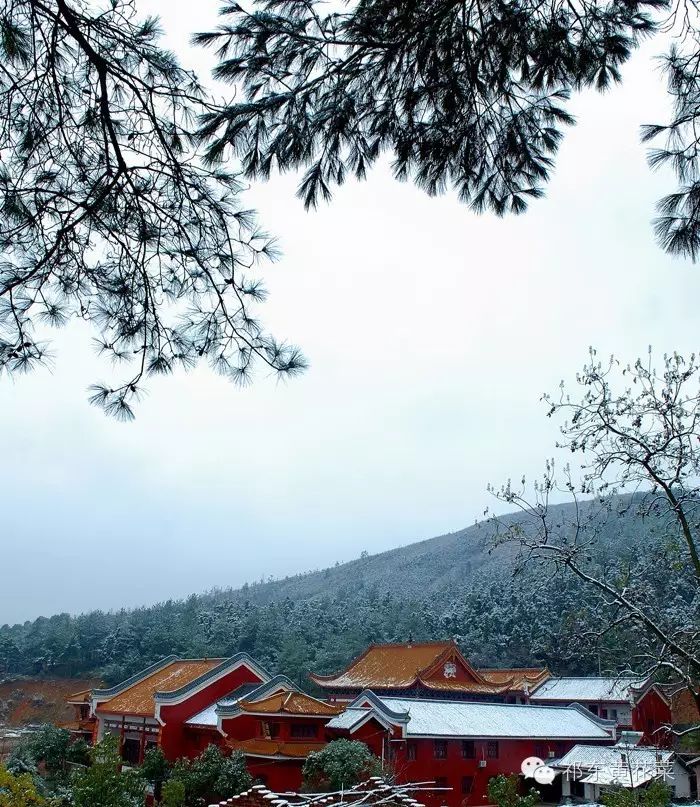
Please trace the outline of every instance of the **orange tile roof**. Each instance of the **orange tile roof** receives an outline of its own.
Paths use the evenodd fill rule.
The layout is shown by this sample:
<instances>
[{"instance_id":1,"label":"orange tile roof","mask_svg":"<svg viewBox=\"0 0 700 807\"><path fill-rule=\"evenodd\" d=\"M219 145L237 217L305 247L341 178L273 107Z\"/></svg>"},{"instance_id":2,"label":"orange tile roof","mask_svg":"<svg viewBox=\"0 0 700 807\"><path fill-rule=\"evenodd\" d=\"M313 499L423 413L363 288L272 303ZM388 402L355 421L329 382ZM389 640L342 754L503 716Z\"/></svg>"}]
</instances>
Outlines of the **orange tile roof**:
<instances>
[{"instance_id":1,"label":"orange tile roof","mask_svg":"<svg viewBox=\"0 0 700 807\"><path fill-rule=\"evenodd\" d=\"M419 684L427 688L442 691L482 694L501 694L508 690L510 678L506 681L488 680L469 664L453 641L423 643L372 645L342 672L334 676L310 675L313 681L325 688L354 689L403 689ZM463 676L458 678L445 678L441 672L446 661L456 661L463 672Z\"/></svg>"},{"instance_id":2,"label":"orange tile roof","mask_svg":"<svg viewBox=\"0 0 700 807\"><path fill-rule=\"evenodd\" d=\"M222 663L223 659L196 659L194 660L176 660L134 684L124 691L105 702L98 705L97 711L102 712L152 717L156 714L154 697L157 692L173 692L194 681L201 676L209 672Z\"/></svg>"},{"instance_id":3,"label":"orange tile roof","mask_svg":"<svg viewBox=\"0 0 700 807\"><path fill-rule=\"evenodd\" d=\"M276 757L296 759L303 759L313 752L322 750L327 743L321 742L313 743L291 742L282 742L275 740L262 739L236 740L229 739L226 744L231 750L236 750L248 755Z\"/></svg>"},{"instance_id":4,"label":"orange tile roof","mask_svg":"<svg viewBox=\"0 0 700 807\"><path fill-rule=\"evenodd\" d=\"M449 650L456 646L451 642L434 642L432 643L371 645L341 673L327 676L311 674L310 678L321 686L346 688L394 687L398 688L409 687L415 683L421 672L430 668Z\"/></svg>"},{"instance_id":5,"label":"orange tile roof","mask_svg":"<svg viewBox=\"0 0 700 807\"><path fill-rule=\"evenodd\" d=\"M485 683L479 682L449 679L440 680L436 679L427 680L419 677L418 682L429 689L453 692L468 692L476 694L501 694L508 690L508 684Z\"/></svg>"},{"instance_id":6,"label":"orange tile roof","mask_svg":"<svg viewBox=\"0 0 700 807\"><path fill-rule=\"evenodd\" d=\"M238 705L243 711L255 714L274 714L285 713L312 716L333 716L341 713L345 707L331 704L321 701L306 694L294 691L280 692L259 700L241 700Z\"/></svg>"},{"instance_id":7,"label":"orange tile roof","mask_svg":"<svg viewBox=\"0 0 700 807\"><path fill-rule=\"evenodd\" d=\"M542 683L550 677L550 671L546 668L510 668L504 669L490 668L478 669L483 678L490 682L498 684L508 684L511 689L523 690L526 685L530 690Z\"/></svg>"}]
</instances>

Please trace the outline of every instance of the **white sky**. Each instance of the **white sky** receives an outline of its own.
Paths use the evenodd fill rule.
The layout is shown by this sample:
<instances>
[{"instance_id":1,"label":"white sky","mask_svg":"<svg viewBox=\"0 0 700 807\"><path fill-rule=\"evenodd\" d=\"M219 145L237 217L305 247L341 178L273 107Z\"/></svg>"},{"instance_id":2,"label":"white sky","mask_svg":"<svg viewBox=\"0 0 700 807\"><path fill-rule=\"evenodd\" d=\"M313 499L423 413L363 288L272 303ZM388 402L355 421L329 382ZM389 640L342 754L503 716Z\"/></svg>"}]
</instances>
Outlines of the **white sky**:
<instances>
[{"instance_id":1,"label":"white sky","mask_svg":"<svg viewBox=\"0 0 700 807\"><path fill-rule=\"evenodd\" d=\"M586 359L589 344L631 360L648 349L689 351L697 347L698 270L684 261L668 259L654 244L650 224L655 199L674 188L670 177L650 174L638 136L639 124L664 119L667 100L651 57L662 49L651 43L625 70L626 84L604 96L589 94L572 105L581 123L567 135L547 197L520 218L477 217L450 195L432 200L411 185L397 184L383 166L364 183L349 182L330 205L308 214L294 195L297 178L289 176L251 189L245 200L280 241L284 260L264 272L272 296L259 313L275 334L301 345L312 364L303 378L282 384L265 377L243 392L206 369L152 382L132 424L115 423L87 404L86 387L113 371L90 353L89 332L76 324L55 338L55 370L0 383L0 624L58 612L134 605L327 565L468 526L490 503L485 484L538 473L556 438L556 425L545 417L539 395L573 376ZM139 7L161 14L169 43L188 65L206 72L211 57L184 44L190 32L211 28L216 23L216 0L139 0Z\"/></svg>"}]
</instances>

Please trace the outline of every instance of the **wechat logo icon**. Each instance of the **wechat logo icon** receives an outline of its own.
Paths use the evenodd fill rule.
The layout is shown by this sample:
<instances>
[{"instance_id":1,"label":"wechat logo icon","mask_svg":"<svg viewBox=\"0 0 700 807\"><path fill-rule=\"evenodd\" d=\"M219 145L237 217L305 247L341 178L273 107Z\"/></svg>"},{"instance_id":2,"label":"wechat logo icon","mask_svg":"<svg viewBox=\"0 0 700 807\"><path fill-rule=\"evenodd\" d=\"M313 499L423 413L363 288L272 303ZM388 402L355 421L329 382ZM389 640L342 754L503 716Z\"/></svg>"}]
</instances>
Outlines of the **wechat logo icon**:
<instances>
[{"instance_id":1,"label":"wechat logo icon","mask_svg":"<svg viewBox=\"0 0 700 807\"><path fill-rule=\"evenodd\" d=\"M548 785L552 783L557 773L541 759L535 756L524 759L521 765L521 772L525 778L533 778L537 784Z\"/></svg>"}]
</instances>

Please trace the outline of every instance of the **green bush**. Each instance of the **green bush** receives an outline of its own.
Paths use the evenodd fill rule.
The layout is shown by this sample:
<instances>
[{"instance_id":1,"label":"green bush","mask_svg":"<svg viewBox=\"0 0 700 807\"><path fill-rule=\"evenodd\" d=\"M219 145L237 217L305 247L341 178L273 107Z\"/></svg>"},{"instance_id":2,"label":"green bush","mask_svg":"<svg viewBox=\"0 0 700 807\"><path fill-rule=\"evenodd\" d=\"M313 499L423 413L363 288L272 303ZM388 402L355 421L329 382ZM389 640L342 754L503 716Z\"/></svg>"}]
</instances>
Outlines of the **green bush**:
<instances>
[{"instance_id":1,"label":"green bush","mask_svg":"<svg viewBox=\"0 0 700 807\"><path fill-rule=\"evenodd\" d=\"M515 775L506 776L504 775L499 775L490 779L488 783L487 789L489 801L499 807L533 807L540 802L540 794L533 788L530 789L527 794L521 796L518 792L519 778Z\"/></svg>"},{"instance_id":2,"label":"green bush","mask_svg":"<svg viewBox=\"0 0 700 807\"><path fill-rule=\"evenodd\" d=\"M302 773L304 789L312 791L336 791L353 786L358 783L381 773L382 769L381 762L363 742L340 739L331 742L320 751L311 753L305 762Z\"/></svg>"},{"instance_id":3,"label":"green bush","mask_svg":"<svg viewBox=\"0 0 700 807\"><path fill-rule=\"evenodd\" d=\"M619 787L611 788L602 793L601 800L604 807L666 807L670 804L672 792L669 786L663 781L655 779L645 788L629 788Z\"/></svg>"},{"instance_id":4,"label":"green bush","mask_svg":"<svg viewBox=\"0 0 700 807\"><path fill-rule=\"evenodd\" d=\"M207 804L223 800L243 791L252 786L252 779L246 768L244 756L238 751L226 757L217 746L210 745L201 755L191 760L179 759L173 766L171 776L185 785L185 804L194 807L202 803Z\"/></svg>"},{"instance_id":5,"label":"green bush","mask_svg":"<svg viewBox=\"0 0 700 807\"><path fill-rule=\"evenodd\" d=\"M171 779L163 784L162 791L162 798L161 803L162 807L184 807L185 803L185 796L186 792L184 783L177 779Z\"/></svg>"}]
</instances>

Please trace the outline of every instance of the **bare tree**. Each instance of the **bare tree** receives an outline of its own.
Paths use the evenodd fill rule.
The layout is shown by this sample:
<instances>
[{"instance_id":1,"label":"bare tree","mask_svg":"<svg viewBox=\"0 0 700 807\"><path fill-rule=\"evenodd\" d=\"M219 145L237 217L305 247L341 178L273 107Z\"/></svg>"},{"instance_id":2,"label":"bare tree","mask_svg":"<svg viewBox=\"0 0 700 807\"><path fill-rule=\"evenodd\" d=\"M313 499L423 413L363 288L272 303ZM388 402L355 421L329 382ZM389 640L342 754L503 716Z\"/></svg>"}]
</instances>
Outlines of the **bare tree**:
<instances>
[{"instance_id":1,"label":"bare tree","mask_svg":"<svg viewBox=\"0 0 700 807\"><path fill-rule=\"evenodd\" d=\"M685 358L677 354L664 356L661 370L654 369L651 351L647 360L624 366L613 358L602 363L591 350L590 361L576 377L578 394L571 398L563 383L557 396L544 395L549 417L564 417L558 448L568 450L579 462L578 467L566 466L560 473L553 460L547 463L542 478L529 486L524 478L517 486L509 482L499 488L489 488L499 501L515 506L522 517L508 520L496 517L491 519L496 543L516 543L520 567L536 564L545 575L564 570L582 580L600 607L600 637L620 627L637 633L638 652L632 663L638 671L688 688L700 709L700 363L695 355ZM629 562L600 563L600 543L615 541L631 524L639 526L641 519L655 538L650 542L636 538L636 556ZM566 500L570 507L552 506Z\"/></svg>"},{"instance_id":2,"label":"bare tree","mask_svg":"<svg viewBox=\"0 0 700 807\"><path fill-rule=\"evenodd\" d=\"M276 342L256 320L250 307L266 295L254 268L261 257L274 258L274 245L239 201L241 187L235 173L204 165L194 133L198 116L217 110L193 74L181 68L172 54L159 47L157 20L137 18L132 0L6 0L0 13L0 370L18 373L50 357L36 329L37 323L61 324L76 316L96 326L98 349L118 361L134 362L126 381L94 386L91 401L117 417L130 418L144 376L190 366L203 356L219 371L238 382L247 381L256 362L280 373L295 373L305 366L298 349Z\"/></svg>"}]
</instances>

